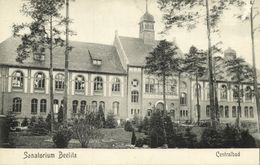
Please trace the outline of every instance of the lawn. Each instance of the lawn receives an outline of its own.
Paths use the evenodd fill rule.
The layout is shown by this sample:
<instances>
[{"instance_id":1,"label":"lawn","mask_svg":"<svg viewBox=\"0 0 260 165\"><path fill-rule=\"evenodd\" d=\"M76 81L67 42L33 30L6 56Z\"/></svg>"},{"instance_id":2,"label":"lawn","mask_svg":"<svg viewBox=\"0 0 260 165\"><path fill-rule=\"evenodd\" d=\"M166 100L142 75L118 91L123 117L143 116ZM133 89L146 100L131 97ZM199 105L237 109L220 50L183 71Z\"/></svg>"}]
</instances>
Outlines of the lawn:
<instances>
[{"instance_id":1,"label":"lawn","mask_svg":"<svg viewBox=\"0 0 260 165\"><path fill-rule=\"evenodd\" d=\"M131 141L131 137L132 133L131 132L127 132L122 128L117 128L113 129L101 129L101 132L103 136L102 139L93 141L95 140L90 141L89 148L113 148L117 149L121 148L124 149L128 148L132 148L130 145ZM15 133L11 133L11 138L14 143L15 148L54 148L54 144L52 141L52 137L48 135L46 136L35 136L27 135L24 133L19 132ZM81 146L78 140L74 139L72 139L69 144L68 148L81 148ZM136 133L137 138L143 136L145 136L144 135L140 133Z\"/></svg>"}]
</instances>

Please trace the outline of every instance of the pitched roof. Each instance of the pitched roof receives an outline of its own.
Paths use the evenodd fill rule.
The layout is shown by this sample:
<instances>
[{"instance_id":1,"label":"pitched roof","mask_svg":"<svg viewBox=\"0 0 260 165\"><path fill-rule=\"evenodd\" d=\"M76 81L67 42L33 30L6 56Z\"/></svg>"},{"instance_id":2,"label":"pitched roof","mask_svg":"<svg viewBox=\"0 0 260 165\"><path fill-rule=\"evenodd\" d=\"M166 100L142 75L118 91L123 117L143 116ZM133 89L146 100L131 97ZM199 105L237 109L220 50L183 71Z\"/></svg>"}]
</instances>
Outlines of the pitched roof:
<instances>
[{"instance_id":1,"label":"pitched roof","mask_svg":"<svg viewBox=\"0 0 260 165\"><path fill-rule=\"evenodd\" d=\"M156 47L159 42L160 41L155 41L155 43L154 45L148 44L144 44L143 40L139 38L135 38L129 37L119 36L119 39L121 43L125 53L129 61L129 65L138 66L144 66L145 64L145 59L148 54ZM179 54L182 55L182 53L180 49L178 49ZM173 44L177 45L176 44L175 41Z\"/></svg>"},{"instance_id":2,"label":"pitched roof","mask_svg":"<svg viewBox=\"0 0 260 165\"><path fill-rule=\"evenodd\" d=\"M104 73L121 74L126 74L126 72L123 68L119 58L115 47L111 45L107 45L92 43L88 43L75 41L71 41L70 44L73 48L69 55L69 70L79 71L96 72ZM0 65L3 64L9 65L30 67L45 68L49 68L49 53L50 52L46 51L45 62L37 62L31 57L25 60L23 64L16 62L16 58L17 54L16 50L20 42L20 39L12 37L0 43ZM57 47L53 51L53 63L54 69L64 69L64 48ZM99 66L93 65L89 52L96 58L102 59L102 64Z\"/></svg>"}]
</instances>

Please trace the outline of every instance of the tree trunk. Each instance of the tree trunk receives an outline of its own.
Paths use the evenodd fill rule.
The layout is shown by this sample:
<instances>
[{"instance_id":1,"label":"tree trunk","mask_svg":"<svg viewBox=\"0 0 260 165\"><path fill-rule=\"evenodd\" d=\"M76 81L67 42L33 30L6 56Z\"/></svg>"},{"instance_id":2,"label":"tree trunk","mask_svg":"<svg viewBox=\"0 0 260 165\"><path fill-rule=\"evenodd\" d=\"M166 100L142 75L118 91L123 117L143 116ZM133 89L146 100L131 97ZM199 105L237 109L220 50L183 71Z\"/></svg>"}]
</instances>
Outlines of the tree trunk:
<instances>
[{"instance_id":1,"label":"tree trunk","mask_svg":"<svg viewBox=\"0 0 260 165\"><path fill-rule=\"evenodd\" d=\"M167 148L168 148L167 141L166 131L165 128L165 124L164 120L167 112L166 111L166 89L165 91L166 85L166 77L164 73L163 76L163 103L164 101L163 108L163 113L162 117L163 127L164 143L164 147Z\"/></svg>"},{"instance_id":2,"label":"tree trunk","mask_svg":"<svg viewBox=\"0 0 260 165\"><path fill-rule=\"evenodd\" d=\"M69 60L68 62L69 48L68 38L69 26L68 28L69 24L69 0L66 0L66 39L65 56L65 74L64 91L64 112L63 121L65 121L66 123L67 119L68 103L68 83L69 85L68 78L68 66Z\"/></svg>"},{"instance_id":3,"label":"tree trunk","mask_svg":"<svg viewBox=\"0 0 260 165\"><path fill-rule=\"evenodd\" d=\"M214 93L213 80L212 66L212 62L211 45L211 33L210 24L209 7L208 0L206 0L206 15L207 29L208 45L208 60L209 76L209 87L210 103L211 119L211 125L215 130L216 128L216 117L214 103L214 96L213 91Z\"/></svg>"},{"instance_id":4,"label":"tree trunk","mask_svg":"<svg viewBox=\"0 0 260 165\"><path fill-rule=\"evenodd\" d=\"M241 108L241 101L240 96L241 98L240 93L240 85L241 85L239 80L238 87L238 106L237 115L236 124L237 128L240 128L240 122Z\"/></svg>"},{"instance_id":5,"label":"tree trunk","mask_svg":"<svg viewBox=\"0 0 260 165\"><path fill-rule=\"evenodd\" d=\"M253 74L254 88L255 98L257 110L257 114L258 122L257 127L259 133L260 131L259 127L260 121L260 98L258 89L257 74L256 69L255 52L254 35L254 26L253 13L253 9L254 5L252 3L250 14L250 20L251 34L252 50L252 56L253 70Z\"/></svg>"},{"instance_id":6,"label":"tree trunk","mask_svg":"<svg viewBox=\"0 0 260 165\"><path fill-rule=\"evenodd\" d=\"M177 113L179 115L180 113L180 95L181 97L180 88L180 84L181 80L180 82L181 74L181 72L179 72L178 77L178 82L179 86L178 90L179 98L178 110L176 109L175 113L174 120L177 119ZM179 112L177 112L177 111L178 111ZM179 118L179 117L178 116L178 118Z\"/></svg>"},{"instance_id":7,"label":"tree trunk","mask_svg":"<svg viewBox=\"0 0 260 165\"><path fill-rule=\"evenodd\" d=\"M216 122L218 122L219 124L220 120L220 114L219 110L218 97L217 87L216 78L214 81L214 93L215 103L216 117Z\"/></svg>"},{"instance_id":8,"label":"tree trunk","mask_svg":"<svg viewBox=\"0 0 260 165\"><path fill-rule=\"evenodd\" d=\"M50 92L49 90L50 94L50 105L51 121L51 130L53 133L54 129L54 120L55 122L54 111L53 104L54 100L53 85L53 30L52 19L52 15L50 18L50 41L49 45L50 57L50 61L49 76Z\"/></svg>"},{"instance_id":9,"label":"tree trunk","mask_svg":"<svg viewBox=\"0 0 260 165\"><path fill-rule=\"evenodd\" d=\"M198 114L197 119L197 124L199 124L200 120L200 107L199 96L199 92L198 85L199 87L198 80L198 73L196 70L196 76L195 74L196 78L196 90L197 96L196 94L197 106L196 104L197 108L197 116Z\"/></svg>"}]
</instances>

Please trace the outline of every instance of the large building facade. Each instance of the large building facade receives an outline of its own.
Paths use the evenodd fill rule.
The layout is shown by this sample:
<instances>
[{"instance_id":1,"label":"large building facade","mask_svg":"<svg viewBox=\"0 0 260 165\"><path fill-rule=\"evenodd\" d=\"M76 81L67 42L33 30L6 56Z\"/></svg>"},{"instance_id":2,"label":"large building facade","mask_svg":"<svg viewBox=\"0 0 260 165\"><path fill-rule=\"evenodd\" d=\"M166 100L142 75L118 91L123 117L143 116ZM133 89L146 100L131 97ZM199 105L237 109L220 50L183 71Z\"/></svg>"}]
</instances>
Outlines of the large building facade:
<instances>
[{"instance_id":1,"label":"large building facade","mask_svg":"<svg viewBox=\"0 0 260 165\"><path fill-rule=\"evenodd\" d=\"M147 12L141 17L139 24L139 38L126 37L120 36L116 31L113 45L108 45L79 42L71 42L70 44L73 48L70 54L69 64L68 107L68 118L81 111L88 110L98 110L101 106L106 114L110 112L114 113L118 119L125 119L132 118L136 115L143 117L150 116L153 109L162 109L164 103L162 93L162 81L153 75L147 75L144 70L145 58L159 42L155 40L155 32L154 28L155 22L152 15ZM21 64L16 62L16 50L21 40L14 38L9 38L0 44L0 106L1 114L5 114L9 111L15 112L20 119L25 117L38 116L46 117L49 112L50 106L54 106L55 113L57 113L59 107L63 104L64 88L64 48L56 48L54 51L54 79L53 83L54 87L54 105L50 105L49 94L50 89L49 78L49 53L47 49L43 51L43 54L33 54ZM201 119L209 119L210 115L208 85L207 79L200 79L199 84L199 91L197 94L195 89L196 83L189 75L185 74L177 75L168 78L166 85L166 108L172 117L174 121L196 121L197 117L196 102L196 96L199 96L201 111ZM220 120L224 122L234 122L238 113L237 102L237 94L232 90L238 86L227 79L218 81L218 95L220 116ZM242 99L242 106L241 120L255 121L257 117L255 100L252 95L253 89L252 84L242 84L245 94ZM229 49L224 52L225 57L229 58L236 55L235 50ZM179 50L180 57L183 53Z\"/></svg>"}]
</instances>

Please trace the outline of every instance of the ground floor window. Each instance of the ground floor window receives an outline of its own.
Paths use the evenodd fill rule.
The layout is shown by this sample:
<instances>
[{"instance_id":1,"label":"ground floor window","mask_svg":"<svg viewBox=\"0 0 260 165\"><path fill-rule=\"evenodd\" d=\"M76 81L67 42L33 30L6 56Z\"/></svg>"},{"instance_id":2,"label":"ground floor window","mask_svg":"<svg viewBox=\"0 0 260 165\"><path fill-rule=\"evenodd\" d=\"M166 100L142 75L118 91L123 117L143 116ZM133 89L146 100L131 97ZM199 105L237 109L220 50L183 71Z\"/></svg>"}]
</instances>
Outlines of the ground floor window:
<instances>
[{"instance_id":1,"label":"ground floor window","mask_svg":"<svg viewBox=\"0 0 260 165\"><path fill-rule=\"evenodd\" d=\"M232 106L232 117L236 117L237 115L236 106Z\"/></svg>"},{"instance_id":2,"label":"ground floor window","mask_svg":"<svg viewBox=\"0 0 260 165\"><path fill-rule=\"evenodd\" d=\"M22 99L18 97L17 97L13 99L13 112L20 113L22 108Z\"/></svg>"},{"instance_id":3,"label":"ground floor window","mask_svg":"<svg viewBox=\"0 0 260 165\"><path fill-rule=\"evenodd\" d=\"M225 106L225 117L228 118L229 118L229 107L227 106Z\"/></svg>"},{"instance_id":4,"label":"ground floor window","mask_svg":"<svg viewBox=\"0 0 260 165\"><path fill-rule=\"evenodd\" d=\"M113 102L112 109L113 107L113 111L115 115L119 115L119 102Z\"/></svg>"},{"instance_id":5,"label":"ground floor window","mask_svg":"<svg viewBox=\"0 0 260 165\"><path fill-rule=\"evenodd\" d=\"M76 100L75 99L72 103L72 109L73 113L77 113L78 105L78 101Z\"/></svg>"},{"instance_id":6,"label":"ground floor window","mask_svg":"<svg viewBox=\"0 0 260 165\"><path fill-rule=\"evenodd\" d=\"M206 117L210 117L210 106L208 104L206 107Z\"/></svg>"},{"instance_id":7,"label":"ground floor window","mask_svg":"<svg viewBox=\"0 0 260 165\"><path fill-rule=\"evenodd\" d=\"M219 109L219 114L222 119L224 117L224 113L223 106L220 106Z\"/></svg>"},{"instance_id":8,"label":"ground floor window","mask_svg":"<svg viewBox=\"0 0 260 165\"><path fill-rule=\"evenodd\" d=\"M59 106L58 108L59 104L58 106L59 102L57 99L55 99L53 105L53 107L54 113L58 113L58 110Z\"/></svg>"},{"instance_id":9,"label":"ground floor window","mask_svg":"<svg viewBox=\"0 0 260 165\"><path fill-rule=\"evenodd\" d=\"M47 102L46 99L41 99L40 104L40 112L42 113L46 113L47 106Z\"/></svg>"},{"instance_id":10,"label":"ground floor window","mask_svg":"<svg viewBox=\"0 0 260 165\"><path fill-rule=\"evenodd\" d=\"M250 107L249 112L250 110L250 118L254 118L254 112L253 107Z\"/></svg>"},{"instance_id":11,"label":"ground floor window","mask_svg":"<svg viewBox=\"0 0 260 165\"><path fill-rule=\"evenodd\" d=\"M188 110L180 110L180 117L187 117L188 115Z\"/></svg>"},{"instance_id":12,"label":"ground floor window","mask_svg":"<svg viewBox=\"0 0 260 165\"><path fill-rule=\"evenodd\" d=\"M38 100L36 99L32 99L31 102L31 113L33 114L37 114L37 108Z\"/></svg>"}]
</instances>

